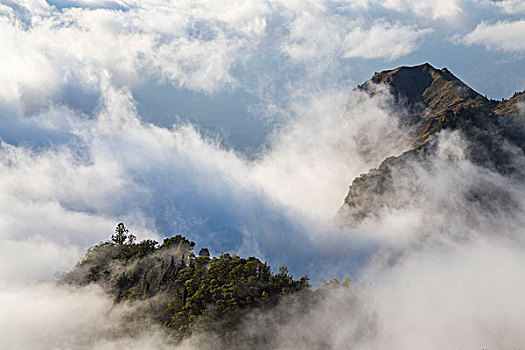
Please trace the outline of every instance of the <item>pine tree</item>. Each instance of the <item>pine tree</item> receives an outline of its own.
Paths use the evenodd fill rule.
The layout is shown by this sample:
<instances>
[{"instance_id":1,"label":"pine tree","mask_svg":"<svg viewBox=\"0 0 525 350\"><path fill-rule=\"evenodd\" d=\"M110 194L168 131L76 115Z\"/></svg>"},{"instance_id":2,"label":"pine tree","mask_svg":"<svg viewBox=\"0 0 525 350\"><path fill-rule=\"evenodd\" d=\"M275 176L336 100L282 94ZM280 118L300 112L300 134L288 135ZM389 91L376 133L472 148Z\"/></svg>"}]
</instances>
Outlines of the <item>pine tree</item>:
<instances>
[{"instance_id":1,"label":"pine tree","mask_svg":"<svg viewBox=\"0 0 525 350\"><path fill-rule=\"evenodd\" d=\"M115 229L115 233L111 238L114 243L119 245L123 245L128 237L129 230L125 227L123 223L118 223Z\"/></svg>"}]
</instances>

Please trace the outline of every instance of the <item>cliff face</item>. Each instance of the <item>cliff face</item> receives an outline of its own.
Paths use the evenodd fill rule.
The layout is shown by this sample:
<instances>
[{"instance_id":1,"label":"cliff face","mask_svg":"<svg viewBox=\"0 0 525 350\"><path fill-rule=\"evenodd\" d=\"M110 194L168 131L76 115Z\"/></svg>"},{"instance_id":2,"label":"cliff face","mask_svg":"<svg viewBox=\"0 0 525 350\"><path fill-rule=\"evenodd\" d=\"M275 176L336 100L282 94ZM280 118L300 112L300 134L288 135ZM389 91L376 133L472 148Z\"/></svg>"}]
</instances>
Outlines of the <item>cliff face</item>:
<instances>
[{"instance_id":1,"label":"cliff face","mask_svg":"<svg viewBox=\"0 0 525 350\"><path fill-rule=\"evenodd\" d=\"M412 143L407 151L399 156L386 158L379 167L357 177L352 183L342 206L335 217L337 223L342 226L354 226L367 217L372 216L383 210L401 209L422 199L417 194L421 191L416 174L422 169L430 170L438 156L439 148L438 135L444 134L444 130L460 135L462 143L462 158L477 167L512 178L521 178L525 173L525 129L523 121L523 103L525 99L524 93L516 93L510 100L497 101L489 100L476 92L461 81L445 68L438 70L428 64L412 67L402 67L376 74L369 80L358 87L372 95L377 91L377 85L385 85L394 97L394 107L405 111L401 124L406 128ZM490 207L504 195L488 189L473 189L467 195L479 205ZM453 157L447 161L454 162Z\"/></svg>"}]
</instances>

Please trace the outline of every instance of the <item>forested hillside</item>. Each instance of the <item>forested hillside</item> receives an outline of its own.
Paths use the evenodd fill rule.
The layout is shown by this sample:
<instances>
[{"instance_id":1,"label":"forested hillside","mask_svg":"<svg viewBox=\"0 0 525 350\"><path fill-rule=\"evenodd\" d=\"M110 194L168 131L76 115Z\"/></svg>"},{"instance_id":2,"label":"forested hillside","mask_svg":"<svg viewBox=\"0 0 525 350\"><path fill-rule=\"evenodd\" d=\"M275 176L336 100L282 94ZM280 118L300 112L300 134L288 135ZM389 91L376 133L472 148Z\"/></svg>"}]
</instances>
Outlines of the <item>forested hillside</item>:
<instances>
[{"instance_id":1,"label":"forested hillside","mask_svg":"<svg viewBox=\"0 0 525 350\"><path fill-rule=\"evenodd\" d=\"M283 265L274 273L268 264L254 257L242 258L234 254L223 253L218 257L210 257L208 249L202 248L197 255L193 251L195 244L181 235L166 238L161 245L151 239L135 243L135 236L130 233L123 224L119 223L111 240L92 247L74 269L61 277L60 283L78 285L99 284L114 298L115 303L128 303L139 306L127 317L145 325L157 324L168 331L172 342L177 342L192 335L206 332L215 336L231 345L255 343L262 345L270 341L267 333L252 336L237 332L247 312L270 310L286 297L286 303L303 304L315 302L317 292L311 291L307 276L295 280ZM332 280L330 286L335 287L339 286L338 280ZM342 284L349 287L349 279Z\"/></svg>"}]
</instances>

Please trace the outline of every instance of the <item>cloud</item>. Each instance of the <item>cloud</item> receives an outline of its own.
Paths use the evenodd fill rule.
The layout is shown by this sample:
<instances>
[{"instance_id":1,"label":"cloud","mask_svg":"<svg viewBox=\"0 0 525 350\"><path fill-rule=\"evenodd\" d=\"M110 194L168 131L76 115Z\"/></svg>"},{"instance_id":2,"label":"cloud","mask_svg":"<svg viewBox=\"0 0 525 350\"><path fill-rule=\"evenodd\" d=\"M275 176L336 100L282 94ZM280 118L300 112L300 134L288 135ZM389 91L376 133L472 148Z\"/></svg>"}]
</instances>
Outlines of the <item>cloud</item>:
<instances>
[{"instance_id":1,"label":"cloud","mask_svg":"<svg viewBox=\"0 0 525 350\"><path fill-rule=\"evenodd\" d=\"M525 13L525 5L522 1L518 0L504 0L502 1L494 1L494 4L502 9L505 13L512 14L521 14Z\"/></svg>"},{"instance_id":2,"label":"cloud","mask_svg":"<svg viewBox=\"0 0 525 350\"><path fill-rule=\"evenodd\" d=\"M293 60L301 61L310 59L320 55L327 56L338 55L340 50L341 38L343 34L345 23L338 23L337 19L331 20L327 20L324 16L329 15L324 13L312 13L306 12L299 15L290 25L290 33L281 50Z\"/></svg>"},{"instance_id":3,"label":"cloud","mask_svg":"<svg viewBox=\"0 0 525 350\"><path fill-rule=\"evenodd\" d=\"M213 91L236 83L229 69L246 59L260 36L266 33L266 17L272 8L263 2L240 6L204 2L187 12L183 4L163 8L133 2L119 3L125 8L117 10L107 8L107 3L92 3L88 8L77 2L59 10L43 3L27 3L23 11L17 6L8 7L10 15L2 18L9 55L3 56L3 87L2 137L5 142L0 150L2 164L1 201L12 204L2 219L2 238L7 246L36 246L19 257L41 267L35 271L10 269L3 272L6 279L44 278L74 262L87 246L108 238L116 222L124 221L141 239L183 231L217 250L232 250L282 263L301 265L292 258L310 250L317 239L313 232L330 232L334 229L325 222L341 202L342 194L353 176L399 148L377 147L375 154L363 154L354 159L351 151L331 161L330 154L339 154L343 148L371 148L379 142L370 132L368 143L354 138L360 130L377 130L382 137L394 131L395 123L380 106L383 102L356 98L355 112L345 113L346 92L320 94L307 87L280 101L293 121L275 135L270 151L251 162L213 140L205 138L191 125L181 125L168 129L141 122L131 92L141 84L144 75L191 89ZM37 247L55 257L67 251L55 264L43 254L29 254ZM281 163L296 164L286 177L279 176ZM317 125L324 132L312 139L308 123ZM315 259L330 259L329 251L322 251ZM331 175L326 169L349 162ZM365 119L359 115L366 108L375 109ZM27 12L35 14L34 22L19 14ZM327 196L321 202L315 198L323 194ZM281 185L289 187L284 197ZM319 176L326 178L322 183L315 179ZM311 112L300 105L306 102ZM302 186L308 186L312 191L305 192Z\"/></svg>"},{"instance_id":4,"label":"cloud","mask_svg":"<svg viewBox=\"0 0 525 350\"><path fill-rule=\"evenodd\" d=\"M489 240L466 246L438 247L428 245L417 251L405 254L401 260L379 272L375 271L369 277L374 278L366 284L353 283L351 291L344 288L324 292L317 303L312 303L309 309L284 303L280 307L265 314L249 318L245 326L248 333L257 335L271 333L272 344L271 348L279 350L317 346L337 350L353 347L364 348L441 349L445 347L480 348L507 348L518 347L525 341L521 324L525 305L521 297L523 274L521 267L525 262L519 248Z\"/></svg>"},{"instance_id":5,"label":"cloud","mask_svg":"<svg viewBox=\"0 0 525 350\"><path fill-rule=\"evenodd\" d=\"M467 158L468 142L457 132L445 132L438 136L437 157L425 164L412 163L401 169L392 186L392 198L378 214L360 225L359 230L366 230L381 242L381 246L364 266L350 291L344 288L320 292L317 301L312 303L308 309L284 301L279 308L266 313L252 315L246 322L246 332L257 335L268 331L272 336L274 349L320 346L332 349L369 348L438 349L451 347L472 348L507 348L518 347L524 342L522 320L525 305L521 297L524 279L522 266L525 262L522 252L525 241L522 233L525 186L522 180L510 178L472 164ZM406 204L400 208L387 205L398 200ZM521 162L524 154L516 152L516 161Z\"/></svg>"},{"instance_id":6,"label":"cloud","mask_svg":"<svg viewBox=\"0 0 525 350\"><path fill-rule=\"evenodd\" d=\"M7 208L0 222L1 238L10 246L22 247L24 242L30 242L55 256L60 252L75 247L55 268L64 268L65 260L71 264L90 245L109 238L115 224L123 220L139 238L156 238L176 232L183 232L202 244L210 245L214 253L232 249L246 255L256 255L293 268L303 265L295 258L313 249L318 239L317 234L324 232L324 239L340 240L340 247L349 245L355 238L339 239L328 221L339 205L348 184L355 175L378 163L381 159L403 148L395 117L388 113L389 95L379 95L372 100L356 92L348 110L346 94L327 94L310 96L306 107L301 99L296 100L295 113L301 116L275 135L272 148L257 160L248 161L233 151L224 149L216 141L204 138L189 124L168 129L141 122L129 91L116 88L108 83L102 90L103 97L98 114L91 118L67 109L53 108L29 118L34 127L44 129L50 124L71 135L65 142L43 147L3 144L0 150L1 200ZM32 272L26 270L5 274L8 278L28 279L40 274L49 276L54 272L52 263L42 254L32 256L29 248L26 254L20 254L20 261L28 260L42 268ZM329 249L316 252L310 259L331 259Z\"/></svg>"},{"instance_id":7,"label":"cloud","mask_svg":"<svg viewBox=\"0 0 525 350\"><path fill-rule=\"evenodd\" d=\"M158 8L159 2L141 2L118 3L125 9L109 9L101 2L87 8L79 4L59 10L42 2L26 3L23 11L13 5L2 19L9 54L4 56L2 75L3 97L2 130L3 200L13 203L8 216L3 220L4 236L13 244L37 235L38 227L56 233L47 238L60 252L73 244L78 248L70 259L84 248L105 238L117 222L123 220L148 238L179 231L190 232L221 249L240 249L244 252L289 262L314 245L317 239L314 231L333 232L327 221L337 210L352 179L390 155L400 153L404 148L397 124L388 108L388 98L379 96L371 100L353 94L347 106L348 85L325 78L324 73L338 66L339 57L392 59L408 53L431 30L382 20L369 22L358 15L355 19L332 4L321 2L278 4L259 2L244 5L203 2L188 10L181 4ZM285 116L267 144L269 148L250 161L213 140L202 137L197 129L188 125L167 129L141 122L132 95L143 79L156 79L196 90L213 91L238 83L232 69L248 63L251 55L266 35L277 35L275 46L298 62L285 61L285 70L308 63L305 77L290 81L278 99L262 102L281 107ZM298 237L308 237L293 255L286 257L284 245ZM94 223L96 234L83 228L74 229L76 221L83 227L90 221ZM40 217L44 214L61 224L45 220L24 221L24 217ZM285 25L276 26L275 9L284 9L281 19ZM32 11L38 20L30 21L17 13ZM78 96L89 97L87 103L80 103ZM287 238L278 236L283 231L291 232ZM341 77L337 68L331 77ZM329 259L324 251L319 257Z\"/></svg>"},{"instance_id":8,"label":"cloud","mask_svg":"<svg viewBox=\"0 0 525 350\"><path fill-rule=\"evenodd\" d=\"M2 288L0 292L0 305L4 311L4 316L0 322L0 332L4 346L11 348L43 350L53 348L108 350L123 348L132 349L189 349L185 346L177 347L167 345L165 341L166 335L157 329L144 329L130 321L123 322L124 315L132 310L131 306L120 304L115 306L113 302L101 289L94 287L79 288L59 287L52 284L40 284L28 287Z\"/></svg>"},{"instance_id":9,"label":"cloud","mask_svg":"<svg viewBox=\"0 0 525 350\"><path fill-rule=\"evenodd\" d=\"M388 93L378 94L372 99L357 91L350 93L335 91L329 91L305 99L298 97L293 103L294 113L300 117L291 121L277 133L273 135L271 149L261 160L253 165L255 176L267 191L282 202L324 219L330 219L341 204L348 185L354 177L372 167L376 166L387 156L401 153L406 146L403 131L397 123L396 115L388 108L391 101Z\"/></svg>"},{"instance_id":10,"label":"cloud","mask_svg":"<svg viewBox=\"0 0 525 350\"><path fill-rule=\"evenodd\" d=\"M524 191L522 183L474 166L465 157L465 142L458 133L445 133L439 139L437 158L428 167L416 167L410 182L421 188L410 205L401 209L384 211L372 221L365 222L359 229L369 232L381 246L362 270L352 292L345 290L330 291L306 312L295 310L285 303L267 315L256 315L247 319L245 325L250 332L266 332L268 321L277 328L270 328L276 350L321 343L333 349L344 349L353 346L376 348L391 346L402 348L485 347L513 347L523 343L522 317L525 307L521 297L522 266L525 262L521 253L524 242L521 234ZM60 345L81 349L111 349L129 345L138 348L163 348L165 335L156 330L142 329L129 336L120 320L132 305L114 305L97 288L71 289L41 285L26 287L16 286L0 290L0 302L7 316L0 328L7 335L2 340L13 347L29 346L47 348ZM239 207L247 205L252 212L255 202L268 201L262 197L248 197L254 190L249 179L240 180L249 173L235 155L216 148L188 130L169 131L134 122L134 117L112 124L110 118L120 118L120 114L107 112L100 131L113 140L96 139L96 153L111 157L109 149L118 149L122 177L136 180L165 169L167 175L186 179L186 186L204 186L204 192L214 204L221 197L234 208L237 216L246 214ZM468 193L479 188L503 191L517 201L518 206L489 211L468 200ZM319 231L316 243L305 247L330 252L330 246L345 244L334 259L342 259L359 240L336 239ZM266 204L260 204L258 214L264 216L267 226L278 213ZM263 249L273 237L264 236L268 226L251 238ZM159 190L168 191L163 174L141 184L153 190L153 184L160 181ZM309 137L302 137L300 123L291 127L301 144ZM202 345L199 337L181 345L187 349ZM365 99L361 107L368 111L378 102ZM243 200L228 193L229 186L237 188ZM126 137L117 136L122 124L127 122ZM30 243L21 242L17 248L32 252ZM116 91L113 99L126 101L126 94ZM311 260L317 252L306 249L303 253ZM177 161L178 172L169 167L170 160ZM191 191L202 205L201 191ZM306 230L302 236L287 237L292 240L307 238ZM321 100L318 105L332 105L332 100ZM303 107L316 116L314 105ZM167 196L180 194L183 189L179 187ZM38 246L39 251L48 258L52 255ZM295 248L287 246L287 254L295 254ZM361 114L350 106L350 116ZM101 158L96 157L96 167L102 167ZM11 165L23 169L23 161ZM322 153L313 157L320 160L327 155ZM279 142L288 140L283 131ZM69 175L59 180L67 185ZM231 183L222 178L228 172ZM46 191L35 194L45 198ZM289 318L279 318L281 311ZM357 155L362 149L354 145ZM132 200L129 205L142 206ZM80 193L87 188L74 188ZM410 195L401 191L396 195ZM120 105L115 101L107 105ZM345 234L358 234L359 230ZM368 287L358 287L364 282Z\"/></svg>"},{"instance_id":11,"label":"cloud","mask_svg":"<svg viewBox=\"0 0 525 350\"><path fill-rule=\"evenodd\" d=\"M4 82L0 91L0 100L7 104L13 104L21 111L32 113L46 104L47 99L59 100L71 86L80 86L84 90L96 90L105 73L117 84L137 85L146 77L170 82L174 85L209 92L235 85L236 80L230 71L233 66L241 63L249 57L251 50L257 45L258 37L265 32L267 7L264 3L252 3L248 5L204 3L187 9L186 5L154 7L162 3L152 1L143 7L140 2L122 2L123 9L117 10L105 7L103 3L91 3L90 7L82 7L83 2L78 2L78 7L65 7L59 10L45 2L36 1L17 6L3 5L4 12L0 19L1 34L6 54L0 59L0 66L10 68L0 71L0 80ZM32 21L27 18L27 12L33 16Z\"/></svg>"},{"instance_id":12,"label":"cloud","mask_svg":"<svg viewBox=\"0 0 525 350\"><path fill-rule=\"evenodd\" d=\"M0 60L1 66L10 68L0 71L0 105L11 112L30 114L47 107L50 100L91 113L99 93L100 81L109 77L113 83L139 89L146 82L161 82L185 89L213 93L252 86L254 82L281 68L277 75L296 82L304 74L316 74L316 80L329 82L349 74L348 58L363 60L380 59L388 61L416 53L426 37L437 38L431 32L439 32L445 39L451 35L451 28L426 20L456 19L467 26L488 20L496 5L465 1L434 2L392 1L388 2L362 1L354 2L312 1L303 3L258 1L246 2L202 1L190 7L186 2L167 3L158 0L140 1L51 1L7 2L2 6L0 26L6 54ZM410 12L409 18L400 18L400 13ZM81 103L83 98L91 99L89 103ZM270 89L280 89L276 86L265 86ZM75 98L70 91L76 91Z\"/></svg>"},{"instance_id":13,"label":"cloud","mask_svg":"<svg viewBox=\"0 0 525 350\"><path fill-rule=\"evenodd\" d=\"M391 24L378 22L372 25L369 29L355 28L346 35L344 40L345 46L344 57L358 57L370 59L375 58L383 58L391 60L407 55L416 49L416 42L423 36L431 32L431 29L418 29L408 26L403 26L398 23Z\"/></svg>"},{"instance_id":14,"label":"cloud","mask_svg":"<svg viewBox=\"0 0 525 350\"><path fill-rule=\"evenodd\" d=\"M521 326L517 326L525 305L515 292L523 287L517 286L516 281L524 280L519 268L524 262L518 248L491 239L470 245L441 249L430 245L422 250L405 258L384 276L385 280L374 282L374 299L380 311L382 342L409 349L421 347L437 349L450 346L473 347L507 347L518 346L524 342ZM403 314L402 319L396 316Z\"/></svg>"},{"instance_id":15,"label":"cloud","mask_svg":"<svg viewBox=\"0 0 525 350\"><path fill-rule=\"evenodd\" d=\"M388 9L401 12L412 12L417 16L435 20L455 21L460 16L464 13L462 2L457 0L448 0L437 2L429 0L420 1L408 0L389 0L382 2L382 6Z\"/></svg>"},{"instance_id":16,"label":"cloud","mask_svg":"<svg viewBox=\"0 0 525 350\"><path fill-rule=\"evenodd\" d=\"M347 58L383 58L391 60L407 55L416 49L416 43L418 39L432 31L431 29L419 29L413 26L387 22L380 20L370 23L359 17L353 19L342 15L323 11L319 13L306 12L294 19L290 26L290 34L282 49L292 60L301 61L330 57L331 56Z\"/></svg>"},{"instance_id":17,"label":"cloud","mask_svg":"<svg viewBox=\"0 0 525 350\"><path fill-rule=\"evenodd\" d=\"M515 21L501 21L493 24L481 23L473 30L460 39L459 42L468 45L481 45L490 50L503 51L503 52L518 53L525 51L525 45L521 39L525 33L525 20L519 20Z\"/></svg>"},{"instance_id":18,"label":"cloud","mask_svg":"<svg viewBox=\"0 0 525 350\"><path fill-rule=\"evenodd\" d=\"M358 312L353 298L335 293L304 319L296 319L275 336L286 349L288 334L298 343L313 341L312 333L335 348L347 348L350 341L380 349L392 344L403 348L459 345L505 347L522 343L519 316L524 311L515 282L522 280L519 230L524 220L512 210L487 212L465 199L468 191L484 186L504 191L523 209L523 185L465 162L461 138L448 134L440 144L442 157L429 171L418 167L413 182L424 191L409 207L383 212L357 229L339 231L330 222L354 177L379 164L385 157L403 152L407 146L396 118L401 111L391 111L389 95L379 94L372 99L352 90L349 72L358 71L367 60L384 65L402 57L411 60L431 53L417 51L438 37L448 40L453 21L477 22L486 17L473 2L362 1L349 3L328 1L228 1L170 2L158 0L98 1L33 1L5 1L0 7L0 38L4 49L0 59L0 223L0 283L6 285L50 278L58 270L68 270L89 246L109 238L116 223L122 221L140 238L160 239L172 233L182 233L218 254L224 250L267 259L273 266L286 263L294 274L307 273L313 277L349 274L373 285L369 300L362 300ZM46 348L65 344L78 349L163 348L163 334L154 330L139 336L114 337L121 311L96 289L73 290L34 285L0 290L0 307L9 312L0 327L2 338L13 349L29 344ZM259 153L250 158L222 145L220 140L183 121L167 129L142 121L132 94L153 81L210 94L244 88L260 99L249 110L271 115L275 129ZM522 52L522 21L505 17L500 22L483 22L463 38L461 43L507 52ZM519 3L504 2L506 14L519 14ZM434 323L421 321L419 309L434 316ZM375 332L355 338L364 325ZM461 161L456 168L446 161L450 156ZM304 332L319 327L327 333Z\"/></svg>"}]
</instances>

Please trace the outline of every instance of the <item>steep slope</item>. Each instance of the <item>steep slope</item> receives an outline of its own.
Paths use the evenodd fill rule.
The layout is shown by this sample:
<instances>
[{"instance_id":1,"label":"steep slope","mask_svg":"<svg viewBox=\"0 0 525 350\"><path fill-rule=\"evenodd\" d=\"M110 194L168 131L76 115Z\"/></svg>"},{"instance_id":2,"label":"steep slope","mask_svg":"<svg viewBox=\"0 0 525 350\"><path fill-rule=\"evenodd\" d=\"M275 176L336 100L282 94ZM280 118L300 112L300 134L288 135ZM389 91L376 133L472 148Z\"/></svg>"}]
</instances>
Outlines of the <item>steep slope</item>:
<instances>
[{"instance_id":1,"label":"steep slope","mask_svg":"<svg viewBox=\"0 0 525 350\"><path fill-rule=\"evenodd\" d=\"M410 149L398 157L387 158L377 169L373 169L355 179L351 185L343 204L335 218L338 224L344 226L354 226L367 217L376 215L379 211L400 209L423 199L418 194L422 191L418 183L418 171L431 168L438 156L439 135L445 130L456 133L461 140L462 157L476 166L508 177L519 178L525 174L525 124L522 120L523 112L522 106L524 93L515 94L511 99L499 102L487 99L474 91L445 68L438 70L428 64L412 67L403 67L375 74L372 78L359 87L373 95L378 90L377 86L386 86L394 97L394 109L406 110L405 117L400 121L407 129L412 141ZM493 206L500 200L508 202L500 192L483 189L474 188L468 193L469 200L477 201L477 205L488 207ZM448 161L454 162L453 156Z\"/></svg>"}]
</instances>

